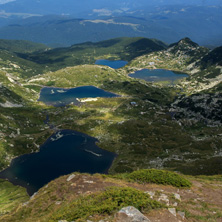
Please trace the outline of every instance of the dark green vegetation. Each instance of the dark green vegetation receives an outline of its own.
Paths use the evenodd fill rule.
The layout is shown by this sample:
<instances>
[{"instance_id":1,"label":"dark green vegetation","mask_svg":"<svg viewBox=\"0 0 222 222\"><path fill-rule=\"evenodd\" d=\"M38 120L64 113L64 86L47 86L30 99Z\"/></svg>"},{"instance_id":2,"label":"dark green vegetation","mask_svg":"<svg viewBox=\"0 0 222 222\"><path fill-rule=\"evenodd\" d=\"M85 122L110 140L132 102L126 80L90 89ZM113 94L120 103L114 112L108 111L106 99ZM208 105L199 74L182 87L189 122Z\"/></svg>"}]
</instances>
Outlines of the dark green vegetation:
<instances>
[{"instance_id":1,"label":"dark green vegetation","mask_svg":"<svg viewBox=\"0 0 222 222\"><path fill-rule=\"evenodd\" d=\"M220 47L218 47L213 50L207 55L202 58L201 63L201 68L204 69L208 67L209 66L216 65L220 65L221 67L222 63L221 59L222 55L222 46Z\"/></svg>"},{"instance_id":2,"label":"dark green vegetation","mask_svg":"<svg viewBox=\"0 0 222 222\"><path fill-rule=\"evenodd\" d=\"M14 40L0 39L0 50L4 50L19 53L29 53L39 51L43 51L48 49L49 48L45 45L40 43L35 43L30 41L20 40Z\"/></svg>"},{"instance_id":3,"label":"dark green vegetation","mask_svg":"<svg viewBox=\"0 0 222 222\"><path fill-rule=\"evenodd\" d=\"M8 70L18 76L18 75L25 78L51 71L55 71L66 67L84 64L94 64L97 59L107 59L116 60L120 59L130 61L136 57L147 53L164 49L166 46L162 41L136 37L138 38L118 38L96 43L89 42L71 46L72 47L50 49L41 44L33 43L27 41L5 40L0 40L0 53L1 59L0 63L4 70Z\"/></svg>"},{"instance_id":4,"label":"dark green vegetation","mask_svg":"<svg viewBox=\"0 0 222 222\"><path fill-rule=\"evenodd\" d=\"M46 68L46 70L52 70L54 71L68 66L72 66L84 64L94 64L97 59L106 59L117 60L119 59L129 61L136 57L140 55L146 54L150 52L162 50L162 49L167 48L165 44L159 41L150 39L142 38L128 38L118 38L100 42L96 43L88 42L71 46L71 47L62 48L58 48L54 49L44 52L20 55L19 56L23 58L36 63Z\"/></svg>"},{"instance_id":5,"label":"dark green vegetation","mask_svg":"<svg viewBox=\"0 0 222 222\"><path fill-rule=\"evenodd\" d=\"M109 215L113 214L122 208L127 206L132 205L140 210L146 211L163 207L160 203L149 198L149 195L145 194L141 191L131 188L109 187L105 191L101 193L97 193L85 197L79 198L62 208L51 217L53 218L48 221L57 221L60 219L65 219L69 221L74 220L82 220L88 218L89 216L100 215L104 215L108 214Z\"/></svg>"},{"instance_id":6,"label":"dark green vegetation","mask_svg":"<svg viewBox=\"0 0 222 222\"><path fill-rule=\"evenodd\" d=\"M143 170L135 171L125 176L125 177L131 181L134 181L140 183L151 183L167 185L171 185L177 187L191 187L191 183L186 179L182 176L176 173L168 171L152 169L145 169Z\"/></svg>"}]
</instances>

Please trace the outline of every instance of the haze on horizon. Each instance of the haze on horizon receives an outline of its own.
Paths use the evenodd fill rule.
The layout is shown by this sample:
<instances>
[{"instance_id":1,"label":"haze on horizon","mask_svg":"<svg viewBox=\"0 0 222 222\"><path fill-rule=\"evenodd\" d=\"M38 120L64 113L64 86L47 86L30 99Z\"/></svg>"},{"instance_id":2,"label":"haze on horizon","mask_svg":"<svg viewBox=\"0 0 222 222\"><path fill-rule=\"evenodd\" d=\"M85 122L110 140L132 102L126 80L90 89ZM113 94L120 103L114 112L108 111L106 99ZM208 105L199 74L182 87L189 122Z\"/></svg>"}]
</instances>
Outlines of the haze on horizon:
<instances>
[{"instance_id":1,"label":"haze on horizon","mask_svg":"<svg viewBox=\"0 0 222 222\"><path fill-rule=\"evenodd\" d=\"M158 39L167 43L173 43L184 37L188 37L199 44L204 45L217 46L222 45L222 0L136 0L81 0L0 0L0 39L15 39L28 40L56 46L66 46L87 41L95 42L118 37L133 37L137 36Z\"/></svg>"},{"instance_id":2,"label":"haze on horizon","mask_svg":"<svg viewBox=\"0 0 222 222\"><path fill-rule=\"evenodd\" d=\"M136 9L140 9L144 7L152 7L168 5L183 5L204 6L211 5L218 6L222 5L222 0L148 0L150 1L144 0L136 0L138 1L130 0L85 0L81 1L77 0L0 0L0 11L4 11L8 13L31 13L44 15L55 14L61 14L80 15L84 18L84 12L86 17L89 16L86 14L95 9L100 9L104 8L108 10L121 9L129 10Z\"/></svg>"}]
</instances>

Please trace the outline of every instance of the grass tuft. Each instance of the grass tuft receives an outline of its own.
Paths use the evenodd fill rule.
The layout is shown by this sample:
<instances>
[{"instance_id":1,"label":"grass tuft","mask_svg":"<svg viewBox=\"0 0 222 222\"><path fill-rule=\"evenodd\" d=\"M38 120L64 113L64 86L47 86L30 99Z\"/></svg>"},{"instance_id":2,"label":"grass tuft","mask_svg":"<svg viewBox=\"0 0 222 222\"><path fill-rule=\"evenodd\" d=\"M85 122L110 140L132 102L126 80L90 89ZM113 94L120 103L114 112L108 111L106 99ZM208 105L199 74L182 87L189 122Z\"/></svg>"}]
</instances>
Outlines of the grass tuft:
<instances>
[{"instance_id":1,"label":"grass tuft","mask_svg":"<svg viewBox=\"0 0 222 222\"><path fill-rule=\"evenodd\" d=\"M127 175L127 178L132 181L140 183L151 183L167 185L171 185L177 187L191 187L191 182L186 179L182 176L174 172L166 171L167 170L148 169L145 169L141 170L135 171Z\"/></svg>"},{"instance_id":2,"label":"grass tuft","mask_svg":"<svg viewBox=\"0 0 222 222\"><path fill-rule=\"evenodd\" d=\"M85 219L90 216L97 215L108 215L112 214L116 212L122 208L128 206L133 206L137 208L142 211L148 211L152 209L156 209L165 206L154 200L150 199L149 195L144 193L143 192L133 188L109 187L105 191L83 197L79 198L62 208L52 216L50 222L54 222L60 220L66 220L71 221L75 220L80 221Z\"/></svg>"}]
</instances>

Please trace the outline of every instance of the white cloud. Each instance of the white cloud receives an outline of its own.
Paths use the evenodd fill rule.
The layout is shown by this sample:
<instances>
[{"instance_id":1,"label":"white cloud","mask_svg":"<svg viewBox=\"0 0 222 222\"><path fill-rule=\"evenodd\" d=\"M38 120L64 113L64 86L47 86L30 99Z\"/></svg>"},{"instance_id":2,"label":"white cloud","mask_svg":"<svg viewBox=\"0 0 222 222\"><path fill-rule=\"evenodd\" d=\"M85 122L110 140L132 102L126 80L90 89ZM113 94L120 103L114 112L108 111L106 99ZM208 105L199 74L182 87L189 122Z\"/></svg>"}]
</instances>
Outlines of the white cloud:
<instances>
[{"instance_id":1,"label":"white cloud","mask_svg":"<svg viewBox=\"0 0 222 222\"><path fill-rule=\"evenodd\" d=\"M0 4L5 4L9 2L15 1L17 0L0 0Z\"/></svg>"},{"instance_id":2,"label":"white cloud","mask_svg":"<svg viewBox=\"0 0 222 222\"><path fill-rule=\"evenodd\" d=\"M99 16L108 16L112 15L112 11L111 11L107 9L93 9L94 14L95 13L98 13Z\"/></svg>"}]
</instances>

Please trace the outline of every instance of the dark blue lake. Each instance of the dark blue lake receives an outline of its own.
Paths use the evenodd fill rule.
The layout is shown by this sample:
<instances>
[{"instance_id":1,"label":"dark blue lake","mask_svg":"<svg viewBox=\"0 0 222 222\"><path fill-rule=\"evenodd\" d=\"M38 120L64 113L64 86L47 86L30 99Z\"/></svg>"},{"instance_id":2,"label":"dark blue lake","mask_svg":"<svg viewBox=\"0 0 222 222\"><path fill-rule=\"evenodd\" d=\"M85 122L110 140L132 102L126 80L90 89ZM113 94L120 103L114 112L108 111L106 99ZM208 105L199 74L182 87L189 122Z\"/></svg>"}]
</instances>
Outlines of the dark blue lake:
<instances>
[{"instance_id":1,"label":"dark blue lake","mask_svg":"<svg viewBox=\"0 0 222 222\"><path fill-rule=\"evenodd\" d=\"M123 67L128 63L127 61L119 60L98 60L94 63L97 65L105 65L110 67L114 69L117 69Z\"/></svg>"},{"instance_id":2,"label":"dark blue lake","mask_svg":"<svg viewBox=\"0 0 222 222\"><path fill-rule=\"evenodd\" d=\"M106 97L118 97L118 95L103 90L93 86L81 86L83 87L79 87L68 89L49 87L45 87L41 89L39 101L41 101L48 105L59 106L64 106L70 104L75 104L76 106L80 102L76 99L78 98L87 98Z\"/></svg>"},{"instance_id":3,"label":"dark blue lake","mask_svg":"<svg viewBox=\"0 0 222 222\"><path fill-rule=\"evenodd\" d=\"M40 148L41 152L23 155L13 160L10 167L1 172L0 173L0 178L7 179L14 184L26 187L29 194L31 195L43 186L52 180L62 175L69 174L76 171L80 172L95 173L107 173L116 155L116 154L101 149L95 144L98 140L85 134L70 130L61 130L51 136Z\"/></svg>"},{"instance_id":4,"label":"dark blue lake","mask_svg":"<svg viewBox=\"0 0 222 222\"><path fill-rule=\"evenodd\" d=\"M178 73L169 70L161 69L156 69L152 70L148 69L144 69L142 70L136 71L135 73L129 74L130 77L135 78L142 79L151 82L156 82L167 81L171 83L172 84L177 80L188 77L190 75Z\"/></svg>"}]
</instances>

